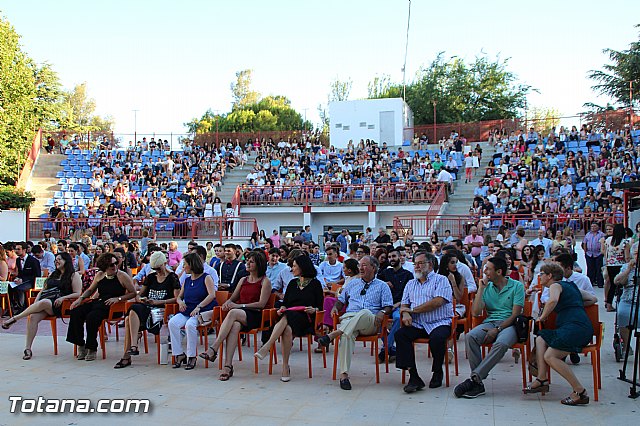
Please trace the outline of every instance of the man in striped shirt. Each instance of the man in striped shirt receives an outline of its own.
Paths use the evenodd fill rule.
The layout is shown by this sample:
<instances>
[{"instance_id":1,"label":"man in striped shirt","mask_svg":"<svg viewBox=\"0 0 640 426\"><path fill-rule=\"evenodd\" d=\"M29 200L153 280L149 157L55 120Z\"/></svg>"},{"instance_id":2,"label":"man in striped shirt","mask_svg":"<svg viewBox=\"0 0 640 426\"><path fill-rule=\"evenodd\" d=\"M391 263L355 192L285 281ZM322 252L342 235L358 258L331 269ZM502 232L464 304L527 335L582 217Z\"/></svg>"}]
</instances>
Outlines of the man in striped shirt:
<instances>
[{"instance_id":1,"label":"man in striped shirt","mask_svg":"<svg viewBox=\"0 0 640 426\"><path fill-rule=\"evenodd\" d=\"M341 318L337 329L319 339L318 343L328 348L331 341L340 336L338 347L339 353L340 387L344 390L351 390L351 386L348 373L355 344L355 340L358 335L372 335L376 333L380 326L385 315L389 315L392 311L393 299L389 286L383 281L375 278L380 264L374 256L365 256L360 260L359 269L361 278L355 278L345 285L336 303L331 312L332 316L337 315L346 304L346 312Z\"/></svg>"},{"instance_id":2,"label":"man in striped shirt","mask_svg":"<svg viewBox=\"0 0 640 426\"><path fill-rule=\"evenodd\" d=\"M453 295L451 285L447 277L437 274L438 261L432 254L424 252L417 252L414 257L414 279L408 282L405 287L400 307L402 326L395 334L396 346L396 367L402 369L408 369L410 376L408 384L404 388L404 392L411 393L424 388L425 384L418 374L416 366L413 342L420 338L428 338L431 351L433 355L432 376L429 387L436 388L442 386L444 357L446 353L446 341L451 332L451 322L454 315L452 301Z\"/></svg>"}]
</instances>

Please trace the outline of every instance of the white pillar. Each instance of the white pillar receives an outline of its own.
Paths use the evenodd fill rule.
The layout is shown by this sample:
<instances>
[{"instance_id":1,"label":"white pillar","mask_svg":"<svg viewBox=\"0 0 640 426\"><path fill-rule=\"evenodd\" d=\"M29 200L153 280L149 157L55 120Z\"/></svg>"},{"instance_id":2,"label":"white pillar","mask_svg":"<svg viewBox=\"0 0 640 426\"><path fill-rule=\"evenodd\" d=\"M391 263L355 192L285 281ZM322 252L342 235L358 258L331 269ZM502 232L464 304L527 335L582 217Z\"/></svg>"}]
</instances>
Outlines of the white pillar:
<instances>
[{"instance_id":1,"label":"white pillar","mask_svg":"<svg viewBox=\"0 0 640 426\"><path fill-rule=\"evenodd\" d=\"M368 227L370 227L374 233L374 236L377 226L377 213L375 212L368 212Z\"/></svg>"},{"instance_id":2,"label":"white pillar","mask_svg":"<svg viewBox=\"0 0 640 426\"><path fill-rule=\"evenodd\" d=\"M304 213L303 214L303 228L308 225L312 227L313 228L311 217L311 213L307 212L306 212Z\"/></svg>"}]
</instances>

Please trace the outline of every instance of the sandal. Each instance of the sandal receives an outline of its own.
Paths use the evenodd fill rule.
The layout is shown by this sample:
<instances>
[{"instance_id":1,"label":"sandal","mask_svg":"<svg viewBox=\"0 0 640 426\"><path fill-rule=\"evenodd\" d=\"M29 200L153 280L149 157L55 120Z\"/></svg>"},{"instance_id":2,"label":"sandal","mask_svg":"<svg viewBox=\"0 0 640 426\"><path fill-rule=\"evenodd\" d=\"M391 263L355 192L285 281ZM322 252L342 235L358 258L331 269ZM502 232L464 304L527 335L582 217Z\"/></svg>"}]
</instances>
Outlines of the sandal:
<instances>
[{"instance_id":1,"label":"sandal","mask_svg":"<svg viewBox=\"0 0 640 426\"><path fill-rule=\"evenodd\" d=\"M186 365L184 369L187 370L191 370L195 368L197 362L197 358L195 357L189 357Z\"/></svg>"},{"instance_id":2,"label":"sandal","mask_svg":"<svg viewBox=\"0 0 640 426\"><path fill-rule=\"evenodd\" d=\"M537 377L538 373L538 369L537 364L535 361L530 361L528 364L530 374Z\"/></svg>"},{"instance_id":3,"label":"sandal","mask_svg":"<svg viewBox=\"0 0 640 426\"><path fill-rule=\"evenodd\" d=\"M131 346L127 354L132 355L139 355L140 352L139 351L138 346Z\"/></svg>"},{"instance_id":4,"label":"sandal","mask_svg":"<svg viewBox=\"0 0 640 426\"><path fill-rule=\"evenodd\" d=\"M523 394L543 393L543 394L549 391L549 379L543 380L536 378L532 384L536 382L539 383L539 386L534 387L530 385L523 389Z\"/></svg>"},{"instance_id":5,"label":"sandal","mask_svg":"<svg viewBox=\"0 0 640 426\"><path fill-rule=\"evenodd\" d=\"M200 357L210 362L214 362L217 358L218 353L210 347L208 348L213 351L213 355L209 355L208 352L204 352L199 354Z\"/></svg>"},{"instance_id":6,"label":"sandal","mask_svg":"<svg viewBox=\"0 0 640 426\"><path fill-rule=\"evenodd\" d=\"M560 401L563 405L568 405L572 406L581 405L587 405L589 402L589 398L586 394L586 387L582 392L578 393L574 391L571 395L567 397ZM573 393L574 394L576 395L580 398L576 400L572 398Z\"/></svg>"},{"instance_id":7,"label":"sandal","mask_svg":"<svg viewBox=\"0 0 640 426\"><path fill-rule=\"evenodd\" d=\"M226 365L223 367L229 369L229 372L224 372L220 374L219 379L221 381L228 381L233 375L234 370L232 365Z\"/></svg>"},{"instance_id":8,"label":"sandal","mask_svg":"<svg viewBox=\"0 0 640 426\"><path fill-rule=\"evenodd\" d=\"M31 349L25 349L23 353L24 353L23 358L23 360L29 360L31 359L33 354Z\"/></svg>"},{"instance_id":9,"label":"sandal","mask_svg":"<svg viewBox=\"0 0 640 426\"><path fill-rule=\"evenodd\" d=\"M114 367L115 369L119 369L127 367L132 365L132 362L130 357L128 358L122 358Z\"/></svg>"},{"instance_id":10,"label":"sandal","mask_svg":"<svg viewBox=\"0 0 640 426\"><path fill-rule=\"evenodd\" d=\"M3 328L1 329L7 330L14 324L18 321L13 317L11 317L11 318L4 322L3 323L1 327Z\"/></svg>"},{"instance_id":11,"label":"sandal","mask_svg":"<svg viewBox=\"0 0 640 426\"><path fill-rule=\"evenodd\" d=\"M173 367L174 369L179 368L180 368L182 364L186 364L187 360L187 356L183 353L183 354L176 355L175 358Z\"/></svg>"}]
</instances>

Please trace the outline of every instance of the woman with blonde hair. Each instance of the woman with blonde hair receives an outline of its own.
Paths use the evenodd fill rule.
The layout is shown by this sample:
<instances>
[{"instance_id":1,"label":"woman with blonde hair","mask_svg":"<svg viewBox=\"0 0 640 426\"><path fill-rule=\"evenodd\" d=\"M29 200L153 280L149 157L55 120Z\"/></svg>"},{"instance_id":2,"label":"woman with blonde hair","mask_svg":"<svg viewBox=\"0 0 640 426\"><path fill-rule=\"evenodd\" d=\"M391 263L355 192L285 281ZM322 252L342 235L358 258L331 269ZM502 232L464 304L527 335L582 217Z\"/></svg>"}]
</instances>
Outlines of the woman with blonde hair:
<instances>
[{"instance_id":1,"label":"woman with blonde hair","mask_svg":"<svg viewBox=\"0 0 640 426\"><path fill-rule=\"evenodd\" d=\"M585 405L590 402L585 389L573 372L571 367L564 362L564 358L571 353L579 353L591 342L594 331L590 320L584 308L597 303L597 298L589 293L579 289L573 282L565 281L563 268L559 265L554 263L545 263L540 269L540 281L542 286L549 288L550 296L539 319L541 324L555 311L557 315L555 329L540 329L535 340L536 346L537 374L533 384L522 390L525 394L549 391L548 372L550 367L558 372L571 386L573 390L572 394L560 401L565 405Z\"/></svg>"}]
</instances>

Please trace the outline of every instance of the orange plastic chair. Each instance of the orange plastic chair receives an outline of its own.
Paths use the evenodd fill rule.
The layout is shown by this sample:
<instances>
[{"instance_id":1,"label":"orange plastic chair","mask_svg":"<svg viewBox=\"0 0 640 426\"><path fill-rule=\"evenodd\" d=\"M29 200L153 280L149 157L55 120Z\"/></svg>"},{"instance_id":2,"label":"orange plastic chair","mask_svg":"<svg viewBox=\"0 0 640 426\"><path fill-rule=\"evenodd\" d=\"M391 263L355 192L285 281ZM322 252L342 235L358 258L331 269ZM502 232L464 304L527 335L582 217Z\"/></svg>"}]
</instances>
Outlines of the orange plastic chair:
<instances>
[{"instance_id":1,"label":"orange plastic chair","mask_svg":"<svg viewBox=\"0 0 640 426\"><path fill-rule=\"evenodd\" d=\"M372 343L372 350L371 352L375 359L376 375L376 383L380 383L379 359L378 358L379 340L383 340L385 343L384 347L385 349L385 359L386 373L389 373L388 354L387 336L388 332L387 328L388 316L384 315L383 320L380 326L378 333L368 336L360 335L356 337L356 342L368 342ZM340 336L338 336L334 341L333 380L336 380L337 376L338 352ZM334 326L334 330L337 329L337 325L339 324L339 317L335 314L333 317Z\"/></svg>"},{"instance_id":2,"label":"orange plastic chair","mask_svg":"<svg viewBox=\"0 0 640 426\"><path fill-rule=\"evenodd\" d=\"M594 400L598 402L599 394L598 390L602 388L601 369L601 349L603 333L604 330L603 323L599 321L599 309L597 304L595 304L584 308L591 322L594 332L591 343L582 349L582 354L585 355L591 354L591 361L593 378L594 394ZM554 311L545 321L542 326L547 329L554 329L556 326L556 318L557 316Z\"/></svg>"},{"instance_id":3,"label":"orange plastic chair","mask_svg":"<svg viewBox=\"0 0 640 426\"><path fill-rule=\"evenodd\" d=\"M116 332L116 340L120 339L119 338L117 323L124 321L125 315L127 311L126 301L122 301L110 305L109 313L107 318L103 320L101 325L99 328L99 335L100 345L102 352L102 358L106 360L106 347L105 343L106 339L106 326L115 326Z\"/></svg>"},{"instance_id":4,"label":"orange plastic chair","mask_svg":"<svg viewBox=\"0 0 640 426\"><path fill-rule=\"evenodd\" d=\"M221 321L222 312L221 307L228 299L230 295L228 291L216 291L216 299L217 305L213 309L211 320L199 325L198 325L197 329L199 333L200 337L200 341L204 346L206 352L209 345L208 334L209 328L213 326L216 330L216 335L219 331L220 327L222 320ZM205 368L208 368L209 361L205 359ZM222 358L219 359L222 361Z\"/></svg>"},{"instance_id":5,"label":"orange plastic chair","mask_svg":"<svg viewBox=\"0 0 640 426\"><path fill-rule=\"evenodd\" d=\"M242 351L241 336L246 335L249 341L249 336L253 336L254 350L254 354L258 349L257 337L259 332L270 330L271 322L271 317L275 300L275 293L272 293L267 303L262 311L262 316L260 326L256 328L246 331L242 331L238 333L238 350L239 360L242 361ZM258 359L254 356L254 370L257 375L258 372ZM220 358L220 362L222 362L222 350L219 354Z\"/></svg>"},{"instance_id":6,"label":"orange plastic chair","mask_svg":"<svg viewBox=\"0 0 640 426\"><path fill-rule=\"evenodd\" d=\"M524 343L515 343L512 347L512 349L519 349L521 354L520 360L521 362L522 380L523 388L526 387L527 373L526 363L530 355L530 338ZM479 326L486 318L486 313L487 312L483 311L481 316L472 318L472 328ZM489 348L490 349L492 345L482 345L483 351L483 357L484 355L484 348Z\"/></svg>"},{"instance_id":7,"label":"orange plastic chair","mask_svg":"<svg viewBox=\"0 0 640 426\"><path fill-rule=\"evenodd\" d=\"M448 347L448 342L453 341L454 357L455 375L458 376L458 354L456 340L456 336L457 322L458 320L454 314L451 325L451 332L445 343ZM445 351L445 361L444 359L445 369L446 387L450 387L450 382L449 363ZM416 344L429 344L430 339L426 338L420 338L413 341L414 351ZM402 369L402 384L405 384L406 376L406 369ZM454 308L455 310L455 303Z\"/></svg>"},{"instance_id":8,"label":"orange plastic chair","mask_svg":"<svg viewBox=\"0 0 640 426\"><path fill-rule=\"evenodd\" d=\"M307 344L308 366L309 378L312 378L312 357L313 337L319 336L323 326L324 311L319 311L315 313L314 326L315 333L311 333L300 337L301 343L304 336L307 338ZM269 369L269 374L272 374L273 361L277 361L277 356L275 352L275 344L270 348ZM272 314L271 323L274 324L279 320L276 309L272 309ZM321 345L323 357L323 367L327 369L326 356L326 349Z\"/></svg>"},{"instance_id":9,"label":"orange plastic chair","mask_svg":"<svg viewBox=\"0 0 640 426\"><path fill-rule=\"evenodd\" d=\"M49 321L50 323L54 349L54 355L58 355L57 327L57 316L48 316L43 319L45 321ZM62 313L62 318L69 318L69 313L68 313L71 303L76 299L64 299L61 309ZM29 297L29 303L30 305L34 303L36 297Z\"/></svg>"}]
</instances>

